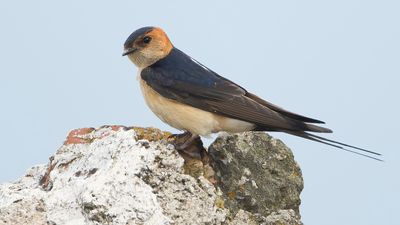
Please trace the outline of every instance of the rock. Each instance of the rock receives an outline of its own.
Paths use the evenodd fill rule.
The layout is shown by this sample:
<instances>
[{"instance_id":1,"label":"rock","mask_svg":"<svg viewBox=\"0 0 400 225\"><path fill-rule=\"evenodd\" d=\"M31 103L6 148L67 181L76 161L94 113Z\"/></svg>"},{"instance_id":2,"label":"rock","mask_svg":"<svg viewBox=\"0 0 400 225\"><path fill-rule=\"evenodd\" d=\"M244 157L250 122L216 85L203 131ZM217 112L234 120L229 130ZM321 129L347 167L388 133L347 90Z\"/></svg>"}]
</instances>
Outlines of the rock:
<instances>
[{"instance_id":1,"label":"rock","mask_svg":"<svg viewBox=\"0 0 400 225\"><path fill-rule=\"evenodd\" d=\"M239 134L225 135L220 136L209 148L209 153L213 161L213 167L217 176L218 184L224 194L225 202L225 206L235 213L242 209L252 213L256 213L267 216L281 209L292 209L297 215L299 214L300 194L303 188L303 182L300 168L294 160L292 152L280 141L275 139L263 132L247 132Z\"/></svg>"},{"instance_id":2,"label":"rock","mask_svg":"<svg viewBox=\"0 0 400 225\"><path fill-rule=\"evenodd\" d=\"M300 204L299 195L302 185L300 171L289 150L280 142L260 133L248 133L218 138L209 150L211 154L205 158L199 159L184 158L166 141L170 134L153 128L114 126L104 126L98 129L86 128L71 131L64 143L52 157L47 165L40 165L30 168L24 177L15 182L0 185L0 224L20 225L18 224L55 225L143 224L147 225L170 224L301 224L298 206Z\"/></svg>"},{"instance_id":3,"label":"rock","mask_svg":"<svg viewBox=\"0 0 400 225\"><path fill-rule=\"evenodd\" d=\"M257 225L261 224L266 225L298 225L303 223L300 220L300 216L292 210L280 210L276 212L271 213L268 217L261 216L260 214L253 214L244 210L240 209L236 214L233 220L227 222L228 225Z\"/></svg>"}]
</instances>

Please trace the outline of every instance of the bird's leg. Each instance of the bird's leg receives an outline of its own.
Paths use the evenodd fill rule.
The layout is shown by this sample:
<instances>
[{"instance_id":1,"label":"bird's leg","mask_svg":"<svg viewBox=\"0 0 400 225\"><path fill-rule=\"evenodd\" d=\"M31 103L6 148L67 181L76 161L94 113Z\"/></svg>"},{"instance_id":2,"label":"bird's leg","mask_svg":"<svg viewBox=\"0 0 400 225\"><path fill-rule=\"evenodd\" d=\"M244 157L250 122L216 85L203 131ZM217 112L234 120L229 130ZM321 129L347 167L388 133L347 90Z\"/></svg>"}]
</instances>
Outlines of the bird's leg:
<instances>
[{"instance_id":1,"label":"bird's leg","mask_svg":"<svg viewBox=\"0 0 400 225\"><path fill-rule=\"evenodd\" d=\"M169 140L174 143L174 145L178 143L183 142L187 139L192 135L190 132L185 131L184 133L180 134L173 134L168 137L168 141Z\"/></svg>"},{"instance_id":2,"label":"bird's leg","mask_svg":"<svg viewBox=\"0 0 400 225\"><path fill-rule=\"evenodd\" d=\"M193 134L187 131L182 134L177 134L169 136L175 139L174 144L175 148L179 151L185 150L187 148L191 145L198 139L200 138L199 135Z\"/></svg>"},{"instance_id":3,"label":"bird's leg","mask_svg":"<svg viewBox=\"0 0 400 225\"><path fill-rule=\"evenodd\" d=\"M201 158L201 153L200 149L204 148L203 147L203 144L199 136L186 131L182 134L175 134L170 136L169 138L173 144L176 150L180 151L178 152L183 152L193 157L197 158Z\"/></svg>"}]
</instances>

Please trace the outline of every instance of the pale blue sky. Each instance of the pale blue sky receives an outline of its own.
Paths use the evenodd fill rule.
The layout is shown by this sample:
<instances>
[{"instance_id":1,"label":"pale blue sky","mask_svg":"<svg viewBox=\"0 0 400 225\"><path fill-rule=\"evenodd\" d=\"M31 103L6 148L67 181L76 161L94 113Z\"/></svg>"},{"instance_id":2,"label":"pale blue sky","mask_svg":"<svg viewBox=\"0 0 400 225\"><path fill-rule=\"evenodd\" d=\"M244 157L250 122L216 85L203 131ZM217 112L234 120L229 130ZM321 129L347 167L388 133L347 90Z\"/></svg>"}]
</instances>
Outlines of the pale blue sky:
<instances>
[{"instance_id":1,"label":"pale blue sky","mask_svg":"<svg viewBox=\"0 0 400 225\"><path fill-rule=\"evenodd\" d=\"M176 46L207 66L267 100L293 111L325 121L336 133L325 136L383 153L387 162L381 163L338 151L330 147L282 134L272 134L284 141L293 151L303 173L305 185L302 195L301 215L306 225L369 224L397 224L400 196L400 160L399 141L400 89L400 1L337 0L333 1L201 1L194 3L179 1L137 1L62 1L1 1L0 6L0 91L1 113L0 182L16 180L32 165L45 163L63 142L69 130L81 127L96 127L106 124L152 126L174 131L155 117L144 104L136 79L136 69L127 58L121 57L123 43L131 32L143 26L154 25L164 28Z\"/></svg>"}]
</instances>

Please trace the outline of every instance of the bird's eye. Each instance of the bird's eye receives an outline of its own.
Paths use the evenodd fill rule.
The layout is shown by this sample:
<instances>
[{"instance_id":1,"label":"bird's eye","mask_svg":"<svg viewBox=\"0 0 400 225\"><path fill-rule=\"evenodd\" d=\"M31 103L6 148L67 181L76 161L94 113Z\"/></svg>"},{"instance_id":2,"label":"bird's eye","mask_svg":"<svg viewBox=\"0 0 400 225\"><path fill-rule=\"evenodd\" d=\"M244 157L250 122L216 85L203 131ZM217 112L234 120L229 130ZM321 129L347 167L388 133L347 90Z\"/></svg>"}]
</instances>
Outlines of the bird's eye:
<instances>
[{"instance_id":1,"label":"bird's eye","mask_svg":"<svg viewBox=\"0 0 400 225\"><path fill-rule=\"evenodd\" d=\"M146 35L143 39L143 43L147 44L150 43L151 39L151 37L147 36Z\"/></svg>"}]
</instances>

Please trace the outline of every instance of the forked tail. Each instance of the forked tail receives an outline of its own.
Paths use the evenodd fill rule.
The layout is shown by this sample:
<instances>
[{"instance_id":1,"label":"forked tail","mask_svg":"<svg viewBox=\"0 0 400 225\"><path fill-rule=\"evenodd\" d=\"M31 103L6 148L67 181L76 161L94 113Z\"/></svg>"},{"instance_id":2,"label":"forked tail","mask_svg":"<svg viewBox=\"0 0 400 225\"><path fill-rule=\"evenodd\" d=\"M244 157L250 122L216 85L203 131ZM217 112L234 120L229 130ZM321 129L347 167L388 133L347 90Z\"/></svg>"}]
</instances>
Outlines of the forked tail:
<instances>
[{"instance_id":1,"label":"forked tail","mask_svg":"<svg viewBox=\"0 0 400 225\"><path fill-rule=\"evenodd\" d=\"M361 148L347 144L329 139L302 131L285 131L286 133L318 142L335 147L342 150L366 157L379 161L384 161L381 159L377 157L382 156L380 153L375 152ZM353 149L355 150L350 150Z\"/></svg>"}]
</instances>

